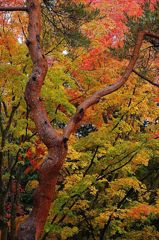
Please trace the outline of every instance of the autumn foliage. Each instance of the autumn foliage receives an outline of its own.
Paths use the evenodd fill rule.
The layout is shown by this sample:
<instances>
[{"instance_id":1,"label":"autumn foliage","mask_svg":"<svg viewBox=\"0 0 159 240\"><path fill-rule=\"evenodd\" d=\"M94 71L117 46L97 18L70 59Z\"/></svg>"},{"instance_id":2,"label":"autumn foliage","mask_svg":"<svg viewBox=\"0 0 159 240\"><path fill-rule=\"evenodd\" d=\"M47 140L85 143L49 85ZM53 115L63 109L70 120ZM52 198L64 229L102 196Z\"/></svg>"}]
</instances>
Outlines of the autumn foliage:
<instances>
[{"instance_id":1,"label":"autumn foliage","mask_svg":"<svg viewBox=\"0 0 159 240\"><path fill-rule=\"evenodd\" d=\"M147 239L159 240L159 229L158 225L159 217L159 129L158 100L159 30L159 1L135 0L130 1L118 0L99 1L95 0L71 1L41 1L41 7L37 0L33 0L25 2L21 0L9 1L0 1L0 72L1 78L0 87L0 139L1 143L0 154L0 239L5 240L27 239L45 240L49 239L110 240ZM29 7L29 11L2 11L1 7L24 7ZM112 90L115 85L121 82L120 86Z\"/></svg>"}]
</instances>

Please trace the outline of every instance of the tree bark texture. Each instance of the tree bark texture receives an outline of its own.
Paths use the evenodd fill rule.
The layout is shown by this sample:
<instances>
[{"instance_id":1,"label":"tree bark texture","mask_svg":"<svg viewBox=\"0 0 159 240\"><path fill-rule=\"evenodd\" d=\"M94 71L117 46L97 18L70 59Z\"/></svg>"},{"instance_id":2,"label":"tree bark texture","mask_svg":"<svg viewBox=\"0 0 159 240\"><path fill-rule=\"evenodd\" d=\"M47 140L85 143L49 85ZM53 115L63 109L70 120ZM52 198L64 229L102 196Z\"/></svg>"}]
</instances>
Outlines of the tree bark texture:
<instances>
[{"instance_id":1,"label":"tree bark texture","mask_svg":"<svg viewBox=\"0 0 159 240\"><path fill-rule=\"evenodd\" d=\"M96 92L82 103L79 106L75 115L70 120L64 130L63 135L59 135L51 125L44 105L40 96L42 85L43 85L48 68L47 62L40 43L41 27L41 15L40 0L27 0L27 7L0 7L0 11L27 11L29 16L28 33L28 38L26 42L33 64L32 72L26 86L25 97L29 110L30 108L31 117L35 124L40 138L46 146L48 150L48 155L41 167L39 171L39 185L33 196L33 208L31 213L27 219L20 225L18 232L18 240L39 240L43 230L49 211L52 202L55 197L55 189L59 172L62 166L67 153L67 141L79 122L81 121L87 109L91 106L98 103L101 99L103 97L117 90L124 85L133 71L139 55L141 46L145 36L159 39L159 36L154 33L143 31L139 32L131 59L124 73L117 82Z\"/></svg>"},{"instance_id":2,"label":"tree bark texture","mask_svg":"<svg viewBox=\"0 0 159 240\"><path fill-rule=\"evenodd\" d=\"M81 121L87 108L99 102L102 97L111 93L119 89L128 79L136 63L145 34L143 31L139 33L133 53L132 58L124 73L120 79L114 84L96 92L79 106L75 115L70 120L64 131L63 136L60 136L52 127L48 118L43 102L41 101L40 94L42 86L44 82L48 67L46 59L40 44L41 22L41 15L40 2L37 0L28 0L28 12L29 16L28 35L28 39L26 43L33 63L33 68L32 73L26 87L25 96L27 104L30 109L32 119L35 123L37 131L41 139L48 149L48 156L42 165L39 171L39 185L33 196L33 209L29 217L20 227L18 234L18 240L39 240L41 235L49 212L50 206L55 196L55 189L59 172L62 166L67 153L67 141L79 122Z\"/></svg>"},{"instance_id":3,"label":"tree bark texture","mask_svg":"<svg viewBox=\"0 0 159 240\"><path fill-rule=\"evenodd\" d=\"M48 118L43 102L41 101L40 94L41 90L48 68L46 59L40 45L41 21L41 13L40 4L39 0L28 0L28 11L29 17L28 34L28 38L26 42L33 64L32 73L26 87L25 96L26 101L31 113L31 117L35 123L37 131L41 139L48 149L48 156L42 165L39 171L39 185L35 192L33 196L33 209L29 217L21 225L18 232L18 239L21 240L39 240L39 239L44 227L52 201L55 197L55 188L59 171L60 170L66 155L67 151L67 145L62 136L59 135L52 127Z\"/></svg>"}]
</instances>

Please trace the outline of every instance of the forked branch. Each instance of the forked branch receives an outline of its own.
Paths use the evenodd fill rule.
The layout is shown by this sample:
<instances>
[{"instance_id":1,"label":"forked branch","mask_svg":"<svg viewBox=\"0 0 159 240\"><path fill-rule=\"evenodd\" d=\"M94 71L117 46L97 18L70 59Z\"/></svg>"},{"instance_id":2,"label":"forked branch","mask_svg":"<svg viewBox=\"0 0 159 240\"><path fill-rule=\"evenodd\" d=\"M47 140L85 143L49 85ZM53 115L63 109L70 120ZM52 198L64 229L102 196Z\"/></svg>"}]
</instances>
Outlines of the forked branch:
<instances>
[{"instance_id":1,"label":"forked branch","mask_svg":"<svg viewBox=\"0 0 159 240\"><path fill-rule=\"evenodd\" d=\"M147 36L159 39L159 36L153 33L143 31L139 32L132 57L122 77L115 83L96 92L79 106L75 115L70 120L64 131L64 133L62 137L56 130L52 128L47 112L40 96L42 87L47 73L48 67L47 60L41 46L40 38L42 25L40 1L38 0L27 0L27 7L0 7L0 11L28 11L29 22L28 25L28 37L26 43L28 47L33 65L33 69L26 87L25 94L25 98L31 114L31 116L36 126L36 129L41 139L48 149L48 155L44 162L39 169L39 185L34 193L33 200L33 207L32 211L28 217L20 226L18 232L18 240L30 240L32 239L39 240L43 230L48 214L52 201L56 197L55 188L59 172L62 166L67 153L67 141L77 125L82 119L87 108L99 102L101 98L119 89L128 79L134 68L139 55L141 46L145 36Z\"/></svg>"},{"instance_id":2,"label":"forked branch","mask_svg":"<svg viewBox=\"0 0 159 240\"><path fill-rule=\"evenodd\" d=\"M72 117L67 125L64 130L64 137L65 141L67 141L77 125L82 119L86 110L87 109L91 106L97 103L101 100L101 98L114 92L124 85L125 83L128 79L130 75L134 70L135 65L139 56L141 46L143 41L146 36L154 38L159 39L159 35L156 34L151 32L146 31L142 31L138 33L138 35L134 49L132 57L125 71L119 80L115 83L100 90L96 92L82 103L80 105L77 109L77 110L76 114ZM153 82L154 81L149 81L152 84L156 86L159 86ZM144 80L146 80L148 81L147 79Z\"/></svg>"}]
</instances>

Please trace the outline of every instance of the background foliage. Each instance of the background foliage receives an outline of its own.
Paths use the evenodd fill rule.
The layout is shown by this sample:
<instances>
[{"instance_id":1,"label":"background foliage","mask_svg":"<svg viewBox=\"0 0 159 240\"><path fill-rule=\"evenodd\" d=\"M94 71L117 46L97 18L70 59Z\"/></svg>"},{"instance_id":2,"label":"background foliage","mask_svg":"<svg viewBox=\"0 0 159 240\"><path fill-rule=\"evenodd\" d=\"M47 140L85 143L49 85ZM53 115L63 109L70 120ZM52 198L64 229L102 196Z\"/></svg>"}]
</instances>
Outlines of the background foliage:
<instances>
[{"instance_id":1,"label":"background foliage","mask_svg":"<svg viewBox=\"0 0 159 240\"><path fill-rule=\"evenodd\" d=\"M57 190L58 194L56 200L52 206L42 239L107 239L111 240L124 239L145 239L159 239L158 219L159 215L159 200L158 179L159 173L158 108L158 90L133 73L128 82L118 91L106 97L97 105L88 110L83 121L71 138L69 145L69 153L58 180ZM131 56L138 30L151 30L158 33L158 17L159 3L155 1L141 1L137 0L129 1L118 0L112 1L50 1L46 0L42 2L43 22L43 31L42 42L49 65L49 69L43 89L42 97L46 104L52 125L60 131L62 130L80 102L96 90L115 82L122 73ZM32 194L38 183L38 169L47 151L39 140L24 99L24 90L31 68L31 62L25 44L27 29L27 16L14 13L5 13L0 18L1 25L0 46L0 72L1 76L0 105L0 128L1 132L0 169L0 210L3 214L0 224L7 223L8 231L13 240L19 223L25 218L32 208ZM143 75L152 78L158 83L158 42L148 38L144 41L136 67ZM13 2L13 4L22 3L21 1Z\"/></svg>"}]
</instances>

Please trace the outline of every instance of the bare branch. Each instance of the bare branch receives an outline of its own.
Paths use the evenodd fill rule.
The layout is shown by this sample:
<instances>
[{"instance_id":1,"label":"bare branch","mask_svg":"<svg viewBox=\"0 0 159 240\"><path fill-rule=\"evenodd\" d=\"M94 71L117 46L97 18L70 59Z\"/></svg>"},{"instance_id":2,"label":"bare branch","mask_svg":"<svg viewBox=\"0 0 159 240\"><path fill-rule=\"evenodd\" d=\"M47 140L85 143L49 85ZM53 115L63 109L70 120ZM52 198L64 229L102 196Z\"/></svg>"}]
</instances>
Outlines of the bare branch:
<instances>
[{"instance_id":1,"label":"bare branch","mask_svg":"<svg viewBox=\"0 0 159 240\"><path fill-rule=\"evenodd\" d=\"M5 145L6 138L12 123L14 115L15 115L16 111L19 107L20 106L20 102L19 100L18 104L12 107L12 110L9 117L6 127L3 131L2 136L2 144L1 142L2 149Z\"/></svg>"},{"instance_id":2,"label":"bare branch","mask_svg":"<svg viewBox=\"0 0 159 240\"><path fill-rule=\"evenodd\" d=\"M151 84L155 86L159 87L159 83L153 81L147 77L140 73L134 69L133 68L133 72L141 78L145 80Z\"/></svg>"},{"instance_id":3,"label":"bare branch","mask_svg":"<svg viewBox=\"0 0 159 240\"><path fill-rule=\"evenodd\" d=\"M5 116L8 117L8 111L6 103L3 101L2 100L3 109L4 107Z\"/></svg>"},{"instance_id":4,"label":"bare branch","mask_svg":"<svg viewBox=\"0 0 159 240\"><path fill-rule=\"evenodd\" d=\"M21 25L23 35L25 38L26 40L27 38L27 36L24 29L20 16L18 14L18 18Z\"/></svg>"},{"instance_id":5,"label":"bare branch","mask_svg":"<svg viewBox=\"0 0 159 240\"><path fill-rule=\"evenodd\" d=\"M159 39L159 35L153 32L145 31L144 34L145 36L152 37L152 38Z\"/></svg>"},{"instance_id":6,"label":"bare branch","mask_svg":"<svg viewBox=\"0 0 159 240\"><path fill-rule=\"evenodd\" d=\"M94 153L90 163L87 168L83 175L83 177L85 177L89 170L92 166L94 162L94 160L98 151L99 147L100 146L97 146Z\"/></svg>"},{"instance_id":7,"label":"bare branch","mask_svg":"<svg viewBox=\"0 0 159 240\"><path fill-rule=\"evenodd\" d=\"M57 49L57 48L64 40L64 38L63 38L56 44L57 45L52 48L52 49L45 53L45 55L47 55L51 53L56 49Z\"/></svg>"},{"instance_id":8,"label":"bare branch","mask_svg":"<svg viewBox=\"0 0 159 240\"><path fill-rule=\"evenodd\" d=\"M10 11L26 11L27 13L28 9L28 8L24 6L20 6L12 7L13 6L8 7L4 6L0 6L0 11L5 11L3 12Z\"/></svg>"},{"instance_id":9,"label":"bare branch","mask_svg":"<svg viewBox=\"0 0 159 240\"><path fill-rule=\"evenodd\" d=\"M71 79L74 80L75 84L76 84L80 91L84 92L85 91L81 84L79 82L76 78L70 75Z\"/></svg>"}]
</instances>

